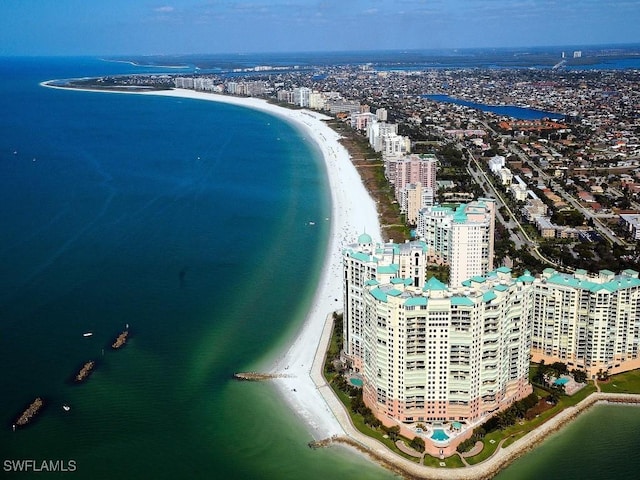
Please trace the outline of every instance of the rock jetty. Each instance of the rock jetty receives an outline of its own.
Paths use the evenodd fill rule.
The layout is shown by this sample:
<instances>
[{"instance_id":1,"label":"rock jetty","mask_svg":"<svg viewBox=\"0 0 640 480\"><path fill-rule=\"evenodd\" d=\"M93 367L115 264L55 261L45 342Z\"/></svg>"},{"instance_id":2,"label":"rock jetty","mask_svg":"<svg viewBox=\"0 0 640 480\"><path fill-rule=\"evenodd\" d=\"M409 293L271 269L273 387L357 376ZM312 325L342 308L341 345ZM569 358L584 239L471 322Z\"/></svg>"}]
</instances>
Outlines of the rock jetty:
<instances>
[{"instance_id":1,"label":"rock jetty","mask_svg":"<svg viewBox=\"0 0 640 480\"><path fill-rule=\"evenodd\" d=\"M129 330L125 330L119 334L115 341L111 344L112 349L116 350L119 349L126 344L128 338L129 332Z\"/></svg>"},{"instance_id":2,"label":"rock jetty","mask_svg":"<svg viewBox=\"0 0 640 480\"><path fill-rule=\"evenodd\" d=\"M16 426L20 427L25 426L31 422L34 417L38 414L44 405L44 401L41 397L37 397L23 412L16 420L13 426L14 430Z\"/></svg>"},{"instance_id":3,"label":"rock jetty","mask_svg":"<svg viewBox=\"0 0 640 480\"><path fill-rule=\"evenodd\" d=\"M234 374L234 378L238 380L245 381L261 381L279 378L290 378L290 376L284 374L270 373L248 372L239 372Z\"/></svg>"},{"instance_id":4,"label":"rock jetty","mask_svg":"<svg viewBox=\"0 0 640 480\"><path fill-rule=\"evenodd\" d=\"M86 362L83 366L75 376L75 382L80 383L84 382L89 376L92 372L95 366L95 361L91 360L91 361Z\"/></svg>"}]
</instances>

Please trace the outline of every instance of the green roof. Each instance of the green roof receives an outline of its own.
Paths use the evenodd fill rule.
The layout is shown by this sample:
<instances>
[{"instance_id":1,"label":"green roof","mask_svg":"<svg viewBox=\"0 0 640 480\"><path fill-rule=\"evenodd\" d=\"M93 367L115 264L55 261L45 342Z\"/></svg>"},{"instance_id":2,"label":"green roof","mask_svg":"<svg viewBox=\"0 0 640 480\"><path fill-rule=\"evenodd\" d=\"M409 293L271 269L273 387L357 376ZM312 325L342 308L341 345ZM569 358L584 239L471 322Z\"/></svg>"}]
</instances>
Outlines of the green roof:
<instances>
[{"instance_id":1,"label":"green roof","mask_svg":"<svg viewBox=\"0 0 640 480\"><path fill-rule=\"evenodd\" d=\"M390 280L390 283L395 284L393 285L402 284L410 286L413 283L411 279L407 278L401 278L395 277Z\"/></svg>"},{"instance_id":2,"label":"green roof","mask_svg":"<svg viewBox=\"0 0 640 480\"><path fill-rule=\"evenodd\" d=\"M377 268L378 273L385 274L394 274L398 272L400 267L396 264L392 264L390 265L382 265Z\"/></svg>"},{"instance_id":3,"label":"green roof","mask_svg":"<svg viewBox=\"0 0 640 480\"><path fill-rule=\"evenodd\" d=\"M494 287L494 290L502 292L508 290L508 287L504 285L499 284Z\"/></svg>"},{"instance_id":4,"label":"green roof","mask_svg":"<svg viewBox=\"0 0 640 480\"><path fill-rule=\"evenodd\" d=\"M362 233L358 238L358 243L361 244L371 244L372 242L372 237L366 233Z\"/></svg>"},{"instance_id":5,"label":"green roof","mask_svg":"<svg viewBox=\"0 0 640 480\"><path fill-rule=\"evenodd\" d=\"M487 280L484 277L480 276L475 276L470 279L473 282L479 283L483 283Z\"/></svg>"},{"instance_id":6,"label":"green roof","mask_svg":"<svg viewBox=\"0 0 640 480\"><path fill-rule=\"evenodd\" d=\"M497 272L502 273L511 273L511 269L505 266L504 266L497 268Z\"/></svg>"},{"instance_id":7,"label":"green roof","mask_svg":"<svg viewBox=\"0 0 640 480\"><path fill-rule=\"evenodd\" d=\"M385 292L384 292L379 288L375 288L370 291L370 292L372 296L378 300L386 303L387 301L387 296Z\"/></svg>"},{"instance_id":8,"label":"green roof","mask_svg":"<svg viewBox=\"0 0 640 480\"><path fill-rule=\"evenodd\" d=\"M526 270L522 276L518 277L516 281L519 282L533 282L535 279L536 278L532 276L528 270Z\"/></svg>"},{"instance_id":9,"label":"green roof","mask_svg":"<svg viewBox=\"0 0 640 480\"><path fill-rule=\"evenodd\" d=\"M570 275L561 273L557 273L548 279L548 282L557 285L564 285L577 289L588 290L593 293L605 290L610 293L627 288L640 286L640 279L621 275L616 276L615 278L607 282L600 283L588 280L582 280Z\"/></svg>"},{"instance_id":10,"label":"green roof","mask_svg":"<svg viewBox=\"0 0 640 480\"><path fill-rule=\"evenodd\" d=\"M423 297L412 297L408 299L407 299L404 304L406 306L426 306L427 304L427 298Z\"/></svg>"},{"instance_id":11,"label":"green roof","mask_svg":"<svg viewBox=\"0 0 640 480\"><path fill-rule=\"evenodd\" d=\"M360 252L350 252L349 256L359 261L363 262L367 262L371 261L371 257L367 254Z\"/></svg>"},{"instance_id":12,"label":"green roof","mask_svg":"<svg viewBox=\"0 0 640 480\"><path fill-rule=\"evenodd\" d=\"M484 302L489 302L497 298L496 294L492 291L488 291L483 294L482 298Z\"/></svg>"},{"instance_id":13,"label":"green roof","mask_svg":"<svg viewBox=\"0 0 640 480\"><path fill-rule=\"evenodd\" d=\"M447 290L447 286L436 278L435 277L431 277L425 284L423 288L424 291L430 290L431 291L438 291Z\"/></svg>"},{"instance_id":14,"label":"green roof","mask_svg":"<svg viewBox=\"0 0 640 480\"><path fill-rule=\"evenodd\" d=\"M372 286L377 285L380 283L376 280L374 279L370 279L366 281L364 285L367 286Z\"/></svg>"},{"instance_id":15,"label":"green roof","mask_svg":"<svg viewBox=\"0 0 640 480\"><path fill-rule=\"evenodd\" d=\"M451 298L451 303L452 305L461 306L474 306L474 302L470 299L467 297L455 296Z\"/></svg>"},{"instance_id":16,"label":"green roof","mask_svg":"<svg viewBox=\"0 0 640 480\"><path fill-rule=\"evenodd\" d=\"M463 204L459 205L455 212L453 216L453 221L456 223L463 223L467 222L468 218L465 212L465 206L466 205Z\"/></svg>"},{"instance_id":17,"label":"green roof","mask_svg":"<svg viewBox=\"0 0 640 480\"><path fill-rule=\"evenodd\" d=\"M391 289L387 291L387 295L390 295L395 297L401 295L402 293L402 291L395 289Z\"/></svg>"}]
</instances>

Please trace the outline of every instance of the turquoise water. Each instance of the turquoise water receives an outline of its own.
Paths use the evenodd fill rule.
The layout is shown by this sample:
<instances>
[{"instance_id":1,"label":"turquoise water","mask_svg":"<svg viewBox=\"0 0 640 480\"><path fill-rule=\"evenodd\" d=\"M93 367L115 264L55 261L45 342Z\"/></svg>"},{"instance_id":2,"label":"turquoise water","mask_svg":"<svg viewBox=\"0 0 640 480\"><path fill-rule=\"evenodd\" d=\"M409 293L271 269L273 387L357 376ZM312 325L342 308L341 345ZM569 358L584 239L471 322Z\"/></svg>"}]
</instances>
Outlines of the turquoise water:
<instances>
[{"instance_id":1,"label":"turquoise water","mask_svg":"<svg viewBox=\"0 0 640 480\"><path fill-rule=\"evenodd\" d=\"M357 387L361 387L363 386L363 382L361 379L357 378L350 378L350 383L355 386Z\"/></svg>"},{"instance_id":2,"label":"turquoise water","mask_svg":"<svg viewBox=\"0 0 640 480\"><path fill-rule=\"evenodd\" d=\"M329 204L325 175L316 148L292 126L262 113L210 102L157 97L55 90L38 86L42 80L109 73L127 66L88 59L4 59L0 64L0 306L0 350L2 357L0 408L0 460L22 459L75 461L77 478L207 478L264 479L313 478L366 476L388 478L387 472L342 449L310 450L306 444L312 438L300 420L292 415L271 385L233 382L232 373L256 367L295 332L306 313L319 273L329 229ZM13 418L36 396L43 396L48 404L33 426L12 433ZM84 361L96 359L98 368L84 385L74 385L68 380ZM128 322L132 340L120 351L111 351L109 344ZM19 478L42 478L43 473L12 473L3 469L2 475Z\"/></svg>"},{"instance_id":3,"label":"turquoise water","mask_svg":"<svg viewBox=\"0 0 640 480\"><path fill-rule=\"evenodd\" d=\"M559 378L554 381L554 384L559 385L564 385L568 383L569 381L569 379L567 378Z\"/></svg>"}]
</instances>

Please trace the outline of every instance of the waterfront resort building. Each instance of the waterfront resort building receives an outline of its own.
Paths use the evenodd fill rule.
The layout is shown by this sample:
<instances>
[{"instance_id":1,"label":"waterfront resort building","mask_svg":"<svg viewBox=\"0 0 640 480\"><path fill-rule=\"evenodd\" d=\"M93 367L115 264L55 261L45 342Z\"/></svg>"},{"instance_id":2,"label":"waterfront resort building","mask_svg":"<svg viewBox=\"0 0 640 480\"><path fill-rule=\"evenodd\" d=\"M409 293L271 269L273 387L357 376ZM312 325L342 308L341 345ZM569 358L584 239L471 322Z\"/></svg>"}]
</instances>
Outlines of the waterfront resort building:
<instances>
[{"instance_id":1,"label":"waterfront resort building","mask_svg":"<svg viewBox=\"0 0 640 480\"><path fill-rule=\"evenodd\" d=\"M482 198L467 204L461 204L455 209L450 207L437 205L424 208L419 212L416 232L416 236L421 239L427 244L434 263L444 263L450 266L449 285L456 287L461 285L463 281L471 277L484 275L493 269L494 253L495 203L493 199Z\"/></svg>"},{"instance_id":2,"label":"waterfront resort building","mask_svg":"<svg viewBox=\"0 0 640 480\"><path fill-rule=\"evenodd\" d=\"M640 339L640 280L636 271L626 270L619 274L606 270L600 271L598 275L589 275L585 270L577 270L573 275L556 272L552 269L546 269L538 282L534 282L531 349L533 362L543 360L548 363L560 361L568 365L569 369L585 370L591 379L601 372L614 374L640 367L639 347Z\"/></svg>"},{"instance_id":3,"label":"waterfront resort building","mask_svg":"<svg viewBox=\"0 0 640 480\"><path fill-rule=\"evenodd\" d=\"M344 279L344 357L353 370L362 376L364 402L386 426L399 425L404 429L424 422L429 425L458 424L465 431L532 392L528 379L530 361L562 362L595 376L600 371L615 373L640 367L638 348L640 341L640 281L638 272L627 270L619 274L604 270L593 276L580 270L568 275L549 268L536 278L528 273L515 277L509 268L503 267L466 279L459 285L448 286L433 278L425 278L429 247L424 241L372 244L370 235L362 234L356 243L343 251ZM454 448L446 442L435 443L441 446Z\"/></svg>"},{"instance_id":4,"label":"waterfront resort building","mask_svg":"<svg viewBox=\"0 0 640 480\"><path fill-rule=\"evenodd\" d=\"M386 283L375 280L368 281L363 292L364 315L361 353L363 357L363 396L365 403L384 424L390 426L399 423L427 422L433 424L452 422L476 424L530 394L532 390L528 380L532 299L528 293L535 278L528 275L512 279L509 269L504 268L470 280L460 287L450 288L432 277L422 288L414 286L412 281L393 281Z\"/></svg>"},{"instance_id":5,"label":"waterfront resort building","mask_svg":"<svg viewBox=\"0 0 640 480\"><path fill-rule=\"evenodd\" d=\"M416 241L399 244L391 242L384 244L374 244L370 236L365 233L360 235L356 244L350 246L343 251L343 261L344 271L343 284L344 306L344 325L343 329L344 341L343 353L354 372L360 372L363 367L363 355L362 351L364 311L363 295L367 286L371 281L390 282L408 281L417 287L422 287L426 278L427 254L427 248L424 242Z\"/></svg>"}]
</instances>

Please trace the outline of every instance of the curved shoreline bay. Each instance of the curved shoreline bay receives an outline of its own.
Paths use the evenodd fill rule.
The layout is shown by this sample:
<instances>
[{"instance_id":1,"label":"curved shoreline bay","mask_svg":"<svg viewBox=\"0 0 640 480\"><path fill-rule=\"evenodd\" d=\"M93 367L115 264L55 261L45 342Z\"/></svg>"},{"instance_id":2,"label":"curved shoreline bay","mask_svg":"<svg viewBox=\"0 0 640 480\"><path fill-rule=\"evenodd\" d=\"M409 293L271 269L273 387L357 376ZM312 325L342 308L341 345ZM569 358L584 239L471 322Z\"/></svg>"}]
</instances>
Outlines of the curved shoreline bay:
<instances>
[{"instance_id":1,"label":"curved shoreline bay","mask_svg":"<svg viewBox=\"0 0 640 480\"><path fill-rule=\"evenodd\" d=\"M344 148L339 143L337 134L323 123L324 116L315 112L300 110L291 110L269 104L261 99L236 97L176 89L150 92L110 92L118 93L165 96L219 102L264 111L293 123L318 146L324 160L332 198L330 239L321 276L305 321L282 354L276 357L266 369L274 375L287 373L273 380L278 387L282 396L294 411L306 424L314 438L318 440L335 436L339 443L356 446L355 450L370 457L376 462L408 477L431 479L447 478L452 480L491 479L516 460L532 450L596 403L603 402L620 402L637 403L640 399L630 395L593 394L576 406L567 409L507 447L499 449L491 458L480 464L460 469L442 469L419 466L392 453L372 439L354 429L331 390L323 384L320 365L326 345L317 346L324 330L327 341L327 314L341 307L341 247L352 242L362 230L373 234L377 242L382 238L374 204L364 187ZM343 436L351 440L338 441Z\"/></svg>"}]
</instances>

